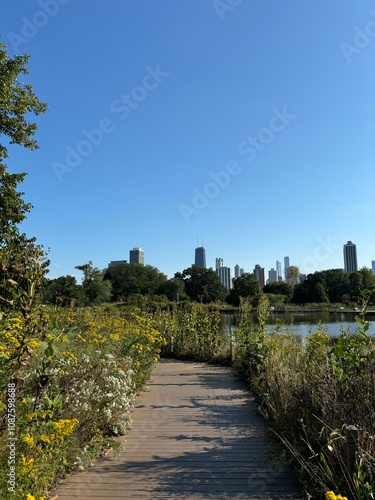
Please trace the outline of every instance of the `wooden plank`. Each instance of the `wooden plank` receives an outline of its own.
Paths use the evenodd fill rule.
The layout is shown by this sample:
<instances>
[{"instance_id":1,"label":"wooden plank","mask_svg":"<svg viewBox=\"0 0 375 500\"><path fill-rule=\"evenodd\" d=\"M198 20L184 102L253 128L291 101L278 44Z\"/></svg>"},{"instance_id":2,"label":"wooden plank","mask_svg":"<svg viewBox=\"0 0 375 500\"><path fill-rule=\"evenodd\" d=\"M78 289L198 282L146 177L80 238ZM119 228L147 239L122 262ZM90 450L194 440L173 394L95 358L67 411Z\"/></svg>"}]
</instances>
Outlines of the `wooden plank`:
<instances>
[{"instance_id":1,"label":"wooden plank","mask_svg":"<svg viewBox=\"0 0 375 500\"><path fill-rule=\"evenodd\" d=\"M120 439L124 450L115 458L106 457L98 461L87 471L73 475L58 491L58 500L153 499L167 498L172 499L187 498L197 500L211 498L216 500L229 498L287 500L299 498L298 486L293 475L284 469L273 457L274 445L267 438L265 423L258 413L252 396L229 368L169 360L161 360L158 364L149 387L138 399L132 413L133 427L128 434Z\"/></svg>"}]
</instances>

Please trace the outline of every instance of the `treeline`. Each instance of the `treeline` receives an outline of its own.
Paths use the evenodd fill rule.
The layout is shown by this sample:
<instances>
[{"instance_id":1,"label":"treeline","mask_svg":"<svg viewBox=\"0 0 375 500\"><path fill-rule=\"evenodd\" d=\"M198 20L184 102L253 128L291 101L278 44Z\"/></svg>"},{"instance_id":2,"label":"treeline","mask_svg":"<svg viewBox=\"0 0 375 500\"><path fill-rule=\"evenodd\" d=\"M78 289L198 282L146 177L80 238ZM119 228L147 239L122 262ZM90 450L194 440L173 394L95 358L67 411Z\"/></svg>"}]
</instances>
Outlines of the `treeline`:
<instances>
[{"instance_id":1,"label":"treeline","mask_svg":"<svg viewBox=\"0 0 375 500\"><path fill-rule=\"evenodd\" d=\"M205 269L193 266L175 274L173 278L169 279L155 267L148 265L121 263L101 270L93 266L91 262L75 267L83 273L82 284L78 284L76 278L68 275L44 281L43 296L45 303L66 306L90 306L105 302L124 302L137 305L142 305L146 297L159 303L192 301L202 303L222 302L238 307L242 298L248 299L253 307L257 306L262 295L266 294L271 306L280 307L290 304L300 305L311 304L344 304L348 306L361 304L366 301L370 304L375 304L375 277L369 268L363 268L355 273L347 273L340 269L333 269L311 273L301 283L293 284L282 282L269 283L262 288L253 273L246 273L242 276L233 280L233 288L228 292L222 285L218 276L212 269Z\"/></svg>"}]
</instances>

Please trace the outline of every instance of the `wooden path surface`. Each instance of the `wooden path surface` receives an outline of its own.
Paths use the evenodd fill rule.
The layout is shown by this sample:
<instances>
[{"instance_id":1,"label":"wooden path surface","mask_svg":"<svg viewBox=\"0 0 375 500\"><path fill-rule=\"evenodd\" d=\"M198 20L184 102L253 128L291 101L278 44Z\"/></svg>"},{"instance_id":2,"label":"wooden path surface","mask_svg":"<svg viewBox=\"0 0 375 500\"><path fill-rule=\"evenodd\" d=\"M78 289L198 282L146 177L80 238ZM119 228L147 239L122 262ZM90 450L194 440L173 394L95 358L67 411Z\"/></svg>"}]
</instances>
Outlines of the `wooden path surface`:
<instances>
[{"instance_id":1,"label":"wooden path surface","mask_svg":"<svg viewBox=\"0 0 375 500\"><path fill-rule=\"evenodd\" d=\"M297 485L292 474L284 470L272 454L275 444L267 440L264 421L257 413L256 406L251 396L240 381L235 378L231 369L198 363L160 360L148 388L138 399L132 414L133 426L127 435L122 438L123 450L119 456L99 460L87 471L75 474L58 490L58 500L155 499L263 499L282 500L300 498Z\"/></svg>"}]
</instances>

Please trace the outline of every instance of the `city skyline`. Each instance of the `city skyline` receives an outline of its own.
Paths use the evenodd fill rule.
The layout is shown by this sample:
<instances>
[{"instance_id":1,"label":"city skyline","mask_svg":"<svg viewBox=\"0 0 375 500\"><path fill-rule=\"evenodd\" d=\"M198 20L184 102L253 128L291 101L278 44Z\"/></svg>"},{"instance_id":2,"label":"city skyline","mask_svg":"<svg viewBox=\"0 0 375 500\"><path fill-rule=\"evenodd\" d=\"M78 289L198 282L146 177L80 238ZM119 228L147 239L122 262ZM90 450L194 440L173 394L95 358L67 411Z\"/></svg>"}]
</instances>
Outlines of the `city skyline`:
<instances>
[{"instance_id":1,"label":"city skyline","mask_svg":"<svg viewBox=\"0 0 375 500\"><path fill-rule=\"evenodd\" d=\"M292 1L238 2L220 16L212 0L118 2L90 4L86 2L51 2L59 6L53 16L43 10L39 1L20 0L4 3L0 20L1 41L8 45L9 55L29 53L28 72L21 80L30 84L41 101L48 103L49 112L36 118L38 150L30 151L10 144L7 164L10 172L28 172L19 189L34 207L20 229L49 250L50 278L68 275L82 278L76 267L90 261L103 270L111 259L127 259L134 242L146 250L147 262L169 276L193 263L191 248L197 234L203 235L210 267L220 254L231 271L236 264L250 272L257 263L268 270L285 256L305 274L323 269L342 268L342 245L349 239L357 244L358 267L369 267L375 253L374 153L373 144L374 125L372 71L375 54L375 36L358 48L357 33L373 21L373 1L323 0L305 4Z\"/></svg>"}]
</instances>

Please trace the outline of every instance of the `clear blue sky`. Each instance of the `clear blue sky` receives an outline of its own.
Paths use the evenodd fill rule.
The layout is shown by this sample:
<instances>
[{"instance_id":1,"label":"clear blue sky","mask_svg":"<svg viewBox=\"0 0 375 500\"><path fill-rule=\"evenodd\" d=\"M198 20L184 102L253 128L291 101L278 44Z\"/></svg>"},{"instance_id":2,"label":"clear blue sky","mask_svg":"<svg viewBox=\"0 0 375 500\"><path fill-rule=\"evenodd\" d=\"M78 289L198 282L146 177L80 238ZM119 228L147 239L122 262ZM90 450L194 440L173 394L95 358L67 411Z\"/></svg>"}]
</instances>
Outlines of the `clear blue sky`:
<instances>
[{"instance_id":1,"label":"clear blue sky","mask_svg":"<svg viewBox=\"0 0 375 500\"><path fill-rule=\"evenodd\" d=\"M30 53L28 81L41 100L49 102L49 113L37 118L40 149L34 152L10 146L9 170L29 172L22 187L26 199L35 206L22 228L50 250L50 278L68 274L81 276L75 267L91 260L96 267L105 268L110 260L128 260L131 247L143 247L146 262L170 276L192 264L198 235L206 248L207 264L213 267L218 256L232 269L236 263L250 272L257 263L268 270L286 255L304 272L343 267L342 245L350 240L357 244L359 266L370 266L375 253L374 209L375 107L375 1L319 0L312 2L269 0L15 0L3 4L0 21L1 40L8 45L10 54Z\"/></svg>"}]
</instances>

